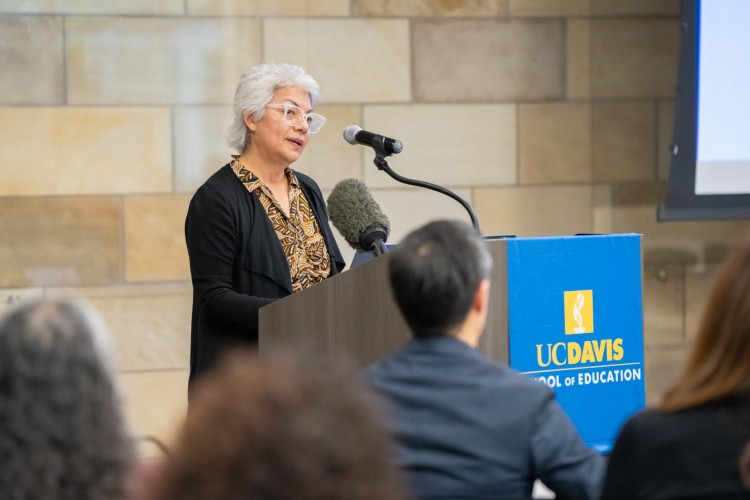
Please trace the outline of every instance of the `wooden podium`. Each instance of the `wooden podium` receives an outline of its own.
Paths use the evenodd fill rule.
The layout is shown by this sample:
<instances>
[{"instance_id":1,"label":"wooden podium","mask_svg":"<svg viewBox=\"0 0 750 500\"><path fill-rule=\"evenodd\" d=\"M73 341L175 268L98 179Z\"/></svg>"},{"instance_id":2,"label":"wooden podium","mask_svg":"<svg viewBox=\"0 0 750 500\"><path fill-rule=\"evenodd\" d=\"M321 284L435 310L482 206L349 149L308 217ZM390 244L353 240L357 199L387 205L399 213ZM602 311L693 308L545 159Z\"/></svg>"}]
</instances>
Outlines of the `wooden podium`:
<instances>
[{"instance_id":1,"label":"wooden podium","mask_svg":"<svg viewBox=\"0 0 750 500\"><path fill-rule=\"evenodd\" d=\"M259 318L259 352L274 346L308 346L335 357L341 357L363 367L399 349L411 338L411 334L392 296L388 276L388 257L387 253L353 269L347 270L312 287L277 301L260 309ZM488 241L494 263L491 275L491 304L486 330L480 342L480 350L487 358L507 364L509 355L507 302L507 240Z\"/></svg>"}]
</instances>

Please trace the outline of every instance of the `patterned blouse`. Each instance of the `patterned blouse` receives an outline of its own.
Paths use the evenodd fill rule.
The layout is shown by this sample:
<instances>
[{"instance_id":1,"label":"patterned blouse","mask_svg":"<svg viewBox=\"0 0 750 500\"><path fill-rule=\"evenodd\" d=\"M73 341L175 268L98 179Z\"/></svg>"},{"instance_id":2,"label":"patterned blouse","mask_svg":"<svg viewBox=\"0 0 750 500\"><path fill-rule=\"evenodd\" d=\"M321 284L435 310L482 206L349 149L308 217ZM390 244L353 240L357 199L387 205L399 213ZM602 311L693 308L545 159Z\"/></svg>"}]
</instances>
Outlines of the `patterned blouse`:
<instances>
[{"instance_id":1,"label":"patterned blouse","mask_svg":"<svg viewBox=\"0 0 750 500\"><path fill-rule=\"evenodd\" d=\"M238 156L233 156L230 165L235 174L248 191L257 195L271 221L282 246L290 271L293 293L311 286L330 276L331 260L322 234L315 219L314 213L303 193L296 177L290 168L285 170L289 185L290 214L285 215L278 202L268 187L248 169L239 163Z\"/></svg>"}]
</instances>

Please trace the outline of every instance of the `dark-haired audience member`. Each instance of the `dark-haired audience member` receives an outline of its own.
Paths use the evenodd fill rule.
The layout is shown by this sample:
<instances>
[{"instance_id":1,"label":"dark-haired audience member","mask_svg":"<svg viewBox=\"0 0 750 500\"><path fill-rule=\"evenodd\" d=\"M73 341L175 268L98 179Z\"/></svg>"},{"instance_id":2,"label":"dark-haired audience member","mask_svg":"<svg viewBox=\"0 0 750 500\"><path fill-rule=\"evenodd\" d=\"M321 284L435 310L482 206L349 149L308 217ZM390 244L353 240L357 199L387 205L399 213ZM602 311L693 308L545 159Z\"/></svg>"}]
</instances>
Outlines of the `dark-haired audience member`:
<instances>
[{"instance_id":1,"label":"dark-haired audience member","mask_svg":"<svg viewBox=\"0 0 750 500\"><path fill-rule=\"evenodd\" d=\"M391 442L380 407L372 394L353 374L330 363L298 360L290 355L264 355L261 359L249 352L238 350L229 354L197 384L190 411L154 495L155 500L277 500L297 498L311 500L388 500L405 498L398 471L390 459Z\"/></svg>"},{"instance_id":2,"label":"dark-haired audience member","mask_svg":"<svg viewBox=\"0 0 750 500\"><path fill-rule=\"evenodd\" d=\"M697 498L750 499L750 492L742 486L738 464L742 448L750 438L750 239L734 251L724 266L711 292L692 348L680 378L666 394L658 408L643 410L629 419L619 433L610 460L603 493L603 499L658 499Z\"/></svg>"},{"instance_id":3,"label":"dark-haired audience member","mask_svg":"<svg viewBox=\"0 0 750 500\"><path fill-rule=\"evenodd\" d=\"M462 222L436 221L409 234L390 255L390 282L397 303L415 337L404 349L369 367L364 376L392 405L393 427L398 443L398 461L407 472L412 492L420 498L471 499L530 498L535 479L540 479L562 499L598 499L605 466L603 457L584 445L578 433L548 387L510 369L485 360L476 348L485 326L489 304L491 257L485 242L473 228Z\"/></svg>"},{"instance_id":4,"label":"dark-haired audience member","mask_svg":"<svg viewBox=\"0 0 750 500\"><path fill-rule=\"evenodd\" d=\"M0 319L0 495L3 499L108 500L124 499L128 494L128 479L135 456L134 446L128 434L119 396L114 381L106 332L97 315L87 307L65 300L45 300L27 303L11 310Z\"/></svg>"}]
</instances>

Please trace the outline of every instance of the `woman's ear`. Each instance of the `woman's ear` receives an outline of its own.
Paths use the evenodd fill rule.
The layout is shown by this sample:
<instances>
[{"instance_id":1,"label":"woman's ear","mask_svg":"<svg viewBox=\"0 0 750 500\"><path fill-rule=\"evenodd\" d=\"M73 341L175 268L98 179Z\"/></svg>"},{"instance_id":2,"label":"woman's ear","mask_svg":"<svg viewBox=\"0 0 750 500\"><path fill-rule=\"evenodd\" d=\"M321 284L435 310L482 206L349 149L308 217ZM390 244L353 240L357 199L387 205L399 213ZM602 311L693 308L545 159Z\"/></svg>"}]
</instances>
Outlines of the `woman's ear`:
<instances>
[{"instance_id":1,"label":"woman's ear","mask_svg":"<svg viewBox=\"0 0 750 500\"><path fill-rule=\"evenodd\" d=\"M246 125L251 132L255 132L256 128L257 128L257 124L253 119L251 113L247 112L243 112L243 118Z\"/></svg>"}]
</instances>

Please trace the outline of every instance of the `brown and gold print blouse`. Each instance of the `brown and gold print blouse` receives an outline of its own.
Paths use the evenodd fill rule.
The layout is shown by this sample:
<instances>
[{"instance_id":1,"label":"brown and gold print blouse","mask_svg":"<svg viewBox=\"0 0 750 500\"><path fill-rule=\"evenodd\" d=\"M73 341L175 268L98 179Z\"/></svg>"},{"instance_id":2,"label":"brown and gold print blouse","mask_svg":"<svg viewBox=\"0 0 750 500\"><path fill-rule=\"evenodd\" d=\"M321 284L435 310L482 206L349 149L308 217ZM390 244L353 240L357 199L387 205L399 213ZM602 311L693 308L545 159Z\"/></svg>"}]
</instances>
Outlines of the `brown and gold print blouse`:
<instances>
[{"instance_id":1,"label":"brown and gold print blouse","mask_svg":"<svg viewBox=\"0 0 750 500\"><path fill-rule=\"evenodd\" d=\"M246 167L240 164L236 156L232 156L231 168L248 191L257 195L272 223L285 255L290 272L293 292L312 286L329 276L331 268L331 260L322 234L315 219L313 210L304 195L296 177L291 169L286 170L289 186L290 212L287 218L270 189Z\"/></svg>"}]
</instances>

